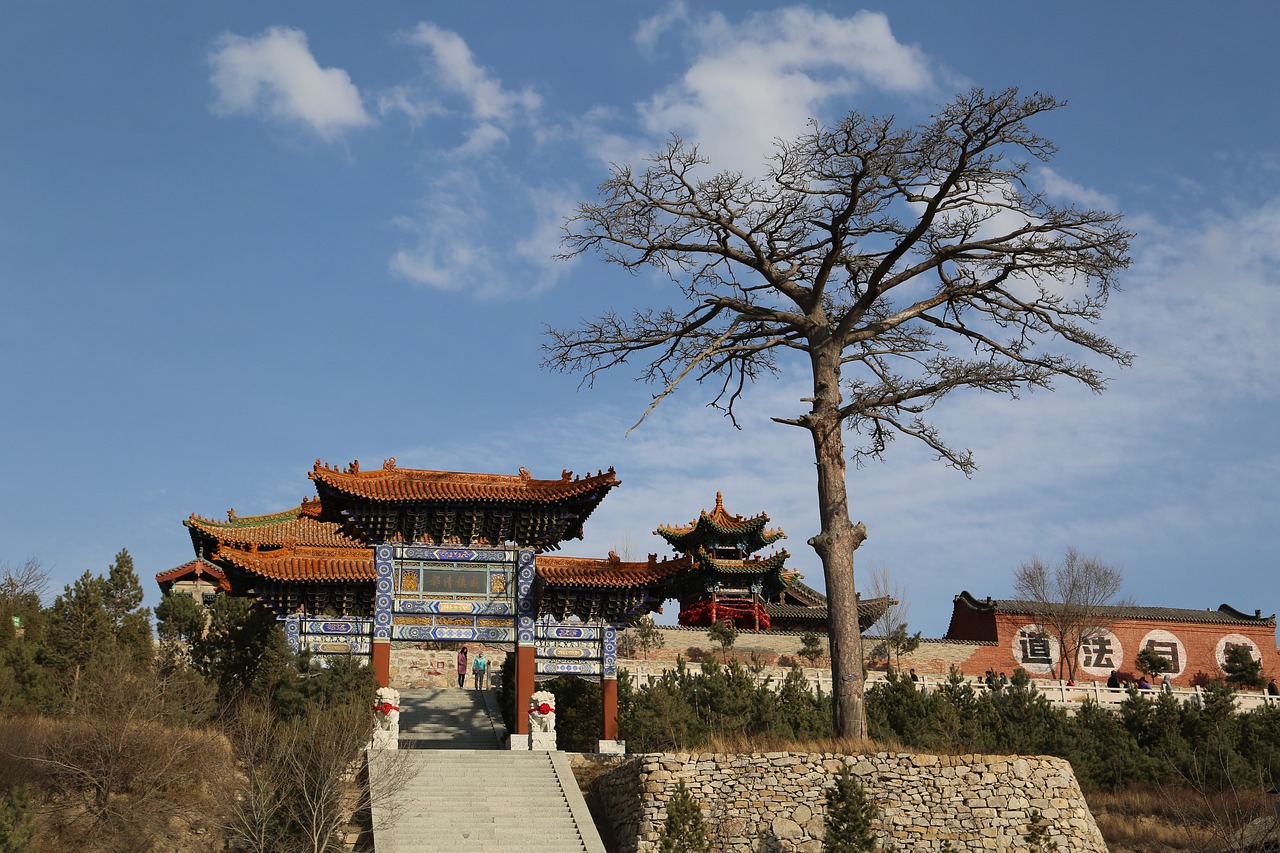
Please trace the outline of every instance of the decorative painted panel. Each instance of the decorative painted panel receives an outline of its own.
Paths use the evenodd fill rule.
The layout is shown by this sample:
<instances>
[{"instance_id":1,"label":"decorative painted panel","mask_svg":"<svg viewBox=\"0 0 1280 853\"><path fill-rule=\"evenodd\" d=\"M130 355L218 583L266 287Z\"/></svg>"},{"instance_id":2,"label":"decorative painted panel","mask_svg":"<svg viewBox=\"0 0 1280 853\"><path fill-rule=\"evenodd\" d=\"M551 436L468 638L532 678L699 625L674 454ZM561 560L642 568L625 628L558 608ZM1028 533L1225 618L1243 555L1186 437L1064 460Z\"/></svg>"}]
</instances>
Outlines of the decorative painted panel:
<instances>
[{"instance_id":1,"label":"decorative painted panel","mask_svg":"<svg viewBox=\"0 0 1280 853\"><path fill-rule=\"evenodd\" d=\"M580 661L546 660L539 659L535 661L535 672L540 675L561 675L600 676L602 672L602 665L597 661Z\"/></svg>"},{"instance_id":2,"label":"decorative painted panel","mask_svg":"<svg viewBox=\"0 0 1280 853\"><path fill-rule=\"evenodd\" d=\"M301 619L297 616L289 616L284 619L284 628L287 642L291 651L295 654L301 652Z\"/></svg>"},{"instance_id":3,"label":"decorative painted panel","mask_svg":"<svg viewBox=\"0 0 1280 853\"><path fill-rule=\"evenodd\" d=\"M600 647L598 643L584 642L559 641L546 643L540 642L535 647L535 656L541 658L551 658L598 659L600 655Z\"/></svg>"},{"instance_id":4,"label":"decorative painted panel","mask_svg":"<svg viewBox=\"0 0 1280 853\"><path fill-rule=\"evenodd\" d=\"M408 546L395 546L395 558L403 560L421 560L445 562L514 562L514 552L504 550L486 549L453 548L434 546L430 547Z\"/></svg>"},{"instance_id":5,"label":"decorative painted panel","mask_svg":"<svg viewBox=\"0 0 1280 853\"><path fill-rule=\"evenodd\" d=\"M306 636L303 642L306 650L314 654L348 654L367 655L371 653L372 643L367 639L352 639L328 638L316 636Z\"/></svg>"},{"instance_id":6,"label":"decorative painted panel","mask_svg":"<svg viewBox=\"0 0 1280 853\"><path fill-rule=\"evenodd\" d=\"M510 601L487 601L474 600L452 601L437 601L406 599L397 599L394 604L395 613L467 613L489 615L514 615L514 607Z\"/></svg>"},{"instance_id":7,"label":"decorative painted panel","mask_svg":"<svg viewBox=\"0 0 1280 853\"><path fill-rule=\"evenodd\" d=\"M603 675L607 678L616 678L618 669L617 662L617 629L612 625L606 625L604 629L603 646Z\"/></svg>"},{"instance_id":8,"label":"decorative painted panel","mask_svg":"<svg viewBox=\"0 0 1280 853\"><path fill-rule=\"evenodd\" d=\"M540 622L535 624L535 637L540 640L600 640L602 636L602 628L596 625L562 624L551 624Z\"/></svg>"},{"instance_id":9,"label":"decorative painted panel","mask_svg":"<svg viewBox=\"0 0 1280 853\"><path fill-rule=\"evenodd\" d=\"M394 589L393 576L394 572L393 547L386 544L375 547L375 563L377 574L375 591L374 637L381 639L390 638Z\"/></svg>"},{"instance_id":10,"label":"decorative painted panel","mask_svg":"<svg viewBox=\"0 0 1280 853\"><path fill-rule=\"evenodd\" d=\"M533 584L535 571L534 560L534 552L530 549L523 549L518 552L517 559L516 594L518 643L525 644L534 642L535 603L533 599Z\"/></svg>"},{"instance_id":11,"label":"decorative painted panel","mask_svg":"<svg viewBox=\"0 0 1280 853\"><path fill-rule=\"evenodd\" d=\"M370 636L372 633L373 625L372 621L365 619L341 619L327 620L305 619L301 621L301 631L305 634L324 634Z\"/></svg>"},{"instance_id":12,"label":"decorative painted panel","mask_svg":"<svg viewBox=\"0 0 1280 853\"><path fill-rule=\"evenodd\" d=\"M392 639L399 640L427 641L440 640L493 642L494 643L515 643L516 635L515 627L441 626L394 625L391 632Z\"/></svg>"}]
</instances>

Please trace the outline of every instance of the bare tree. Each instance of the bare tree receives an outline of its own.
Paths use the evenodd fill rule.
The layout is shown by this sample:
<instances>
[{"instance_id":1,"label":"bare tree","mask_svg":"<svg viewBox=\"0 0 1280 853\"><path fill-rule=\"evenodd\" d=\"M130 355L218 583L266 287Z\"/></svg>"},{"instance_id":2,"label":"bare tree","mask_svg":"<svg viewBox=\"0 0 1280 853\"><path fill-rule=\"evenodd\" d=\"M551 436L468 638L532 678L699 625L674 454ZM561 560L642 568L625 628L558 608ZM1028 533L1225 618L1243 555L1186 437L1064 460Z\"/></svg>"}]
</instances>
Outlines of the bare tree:
<instances>
[{"instance_id":1,"label":"bare tree","mask_svg":"<svg viewBox=\"0 0 1280 853\"><path fill-rule=\"evenodd\" d=\"M33 599L38 604L47 590L49 574L37 557L30 557L17 567L5 565L0 570L0 600L5 608L11 610L28 599Z\"/></svg>"},{"instance_id":2,"label":"bare tree","mask_svg":"<svg viewBox=\"0 0 1280 853\"><path fill-rule=\"evenodd\" d=\"M1081 555L1073 548L1068 548L1060 562L1049 565L1036 556L1020 565L1014 574L1014 593L1025 602L1032 616L1058 641L1060 651L1059 677L1075 678L1080 652L1087 643L1103 634L1109 625L1111 608L1124 603L1115 600L1121 589L1123 576L1119 569L1106 564L1095 557Z\"/></svg>"},{"instance_id":3,"label":"bare tree","mask_svg":"<svg viewBox=\"0 0 1280 853\"><path fill-rule=\"evenodd\" d=\"M904 590L900 584L894 580L884 563L872 564L869 574L867 588L871 598L886 598L889 602L871 630L879 637L888 670L900 666L900 655L916 650L920 642L920 631L913 635L908 634L908 620L910 607Z\"/></svg>"},{"instance_id":4,"label":"bare tree","mask_svg":"<svg viewBox=\"0 0 1280 853\"><path fill-rule=\"evenodd\" d=\"M388 829L404 810L403 791L414 770L407 753L389 750L368 752L366 761L377 762L377 773L367 766L363 748L369 739L369 710L355 702L328 708L314 707L304 716L281 718L270 708L244 704L228 727L240 761L242 784L224 830L238 847L260 852L323 853L340 848L340 829L362 815L370 820L376 803L378 828Z\"/></svg>"},{"instance_id":5,"label":"bare tree","mask_svg":"<svg viewBox=\"0 0 1280 853\"><path fill-rule=\"evenodd\" d=\"M591 251L631 271L654 265L679 285L685 305L636 311L630 318L611 311L576 328L550 329L545 362L552 369L581 372L589 386L601 372L639 357L641 378L662 386L646 414L686 379L715 382L713 403L732 419L747 384L778 370L781 355L793 352L809 366L812 387L805 412L772 419L808 431L814 447L821 532L808 541L822 560L829 603L834 729L839 736L865 737L863 663L855 593L853 552L866 537L865 526L851 522L845 464L880 457L898 432L924 442L942 460L967 474L975 468L970 452L948 445L923 413L953 389L974 388L1016 397L1025 388L1049 388L1061 376L1102 391L1105 377L1081 358L1093 355L1126 366L1132 356L1087 326L1100 317L1119 271L1126 267L1129 237L1116 213L1056 206L1026 184L1028 161L1050 159L1055 146L1030 130L1029 121L1062 105L1049 95L975 90L960 94L923 125L901 129L892 118L852 113L829 128L816 122L796 140L779 142L762 179L728 171L708 175L697 149L675 137L641 169L615 165L596 202L583 202L565 225L564 258ZM862 442L846 450L844 428L860 433Z\"/></svg>"}]
</instances>

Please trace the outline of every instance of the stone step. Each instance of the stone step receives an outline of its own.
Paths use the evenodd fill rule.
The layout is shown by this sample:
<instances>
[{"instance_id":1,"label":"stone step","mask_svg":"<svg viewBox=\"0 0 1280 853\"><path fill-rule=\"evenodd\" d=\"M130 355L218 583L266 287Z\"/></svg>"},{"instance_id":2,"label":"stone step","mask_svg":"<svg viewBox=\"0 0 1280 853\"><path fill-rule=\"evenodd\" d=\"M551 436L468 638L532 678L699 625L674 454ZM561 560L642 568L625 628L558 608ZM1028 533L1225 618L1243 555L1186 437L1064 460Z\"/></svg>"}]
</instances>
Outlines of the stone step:
<instances>
[{"instance_id":1,"label":"stone step","mask_svg":"<svg viewBox=\"0 0 1280 853\"><path fill-rule=\"evenodd\" d=\"M605 853L564 757L555 753L499 750L498 738L506 731L496 717L496 695L456 690L402 691L401 704L401 751L394 754L412 776L398 793L398 821L379 830L380 805L374 804L375 842L376 853L408 853L426 849L464 853L528 853L531 849L554 853ZM376 762L371 759L370 774L376 773Z\"/></svg>"}]
</instances>

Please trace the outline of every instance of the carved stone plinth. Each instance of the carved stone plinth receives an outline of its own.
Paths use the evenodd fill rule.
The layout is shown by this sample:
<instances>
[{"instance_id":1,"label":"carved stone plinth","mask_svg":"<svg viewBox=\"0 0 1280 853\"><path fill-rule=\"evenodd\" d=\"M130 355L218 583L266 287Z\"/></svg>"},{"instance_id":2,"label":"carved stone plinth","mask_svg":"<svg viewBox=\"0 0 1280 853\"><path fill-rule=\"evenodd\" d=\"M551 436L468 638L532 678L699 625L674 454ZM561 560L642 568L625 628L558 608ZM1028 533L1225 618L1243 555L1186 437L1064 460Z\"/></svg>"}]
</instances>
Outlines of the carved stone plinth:
<instances>
[{"instance_id":1,"label":"carved stone plinth","mask_svg":"<svg viewBox=\"0 0 1280 853\"><path fill-rule=\"evenodd\" d=\"M599 740L597 752L600 754L617 755L626 755L626 744L625 740Z\"/></svg>"},{"instance_id":2,"label":"carved stone plinth","mask_svg":"<svg viewBox=\"0 0 1280 853\"><path fill-rule=\"evenodd\" d=\"M530 734L530 749L536 751L557 751L557 740L555 731L548 732L534 732Z\"/></svg>"}]
</instances>

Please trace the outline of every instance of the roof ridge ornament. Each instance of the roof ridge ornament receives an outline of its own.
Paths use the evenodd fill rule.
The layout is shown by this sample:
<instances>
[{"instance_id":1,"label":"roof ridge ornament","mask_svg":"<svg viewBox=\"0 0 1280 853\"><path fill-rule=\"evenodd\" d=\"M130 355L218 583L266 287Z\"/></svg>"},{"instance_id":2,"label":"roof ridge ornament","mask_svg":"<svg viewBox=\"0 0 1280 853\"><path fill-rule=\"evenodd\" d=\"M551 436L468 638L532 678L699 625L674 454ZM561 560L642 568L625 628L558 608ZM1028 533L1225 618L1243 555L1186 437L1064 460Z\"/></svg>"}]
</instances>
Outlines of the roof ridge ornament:
<instances>
[{"instance_id":1,"label":"roof ridge ornament","mask_svg":"<svg viewBox=\"0 0 1280 853\"><path fill-rule=\"evenodd\" d=\"M235 510L236 509L232 508L227 511L228 521L231 522L236 520L236 515Z\"/></svg>"},{"instance_id":2,"label":"roof ridge ornament","mask_svg":"<svg viewBox=\"0 0 1280 853\"><path fill-rule=\"evenodd\" d=\"M382 468L385 471L391 471L396 469L396 457L392 456L384 461Z\"/></svg>"},{"instance_id":3,"label":"roof ridge ornament","mask_svg":"<svg viewBox=\"0 0 1280 853\"><path fill-rule=\"evenodd\" d=\"M348 465L347 472L351 474L358 474L360 470L359 460L352 460Z\"/></svg>"},{"instance_id":4,"label":"roof ridge ornament","mask_svg":"<svg viewBox=\"0 0 1280 853\"><path fill-rule=\"evenodd\" d=\"M519 477L524 481L528 482L532 479L531 474L528 469L521 465L518 470Z\"/></svg>"}]
</instances>

